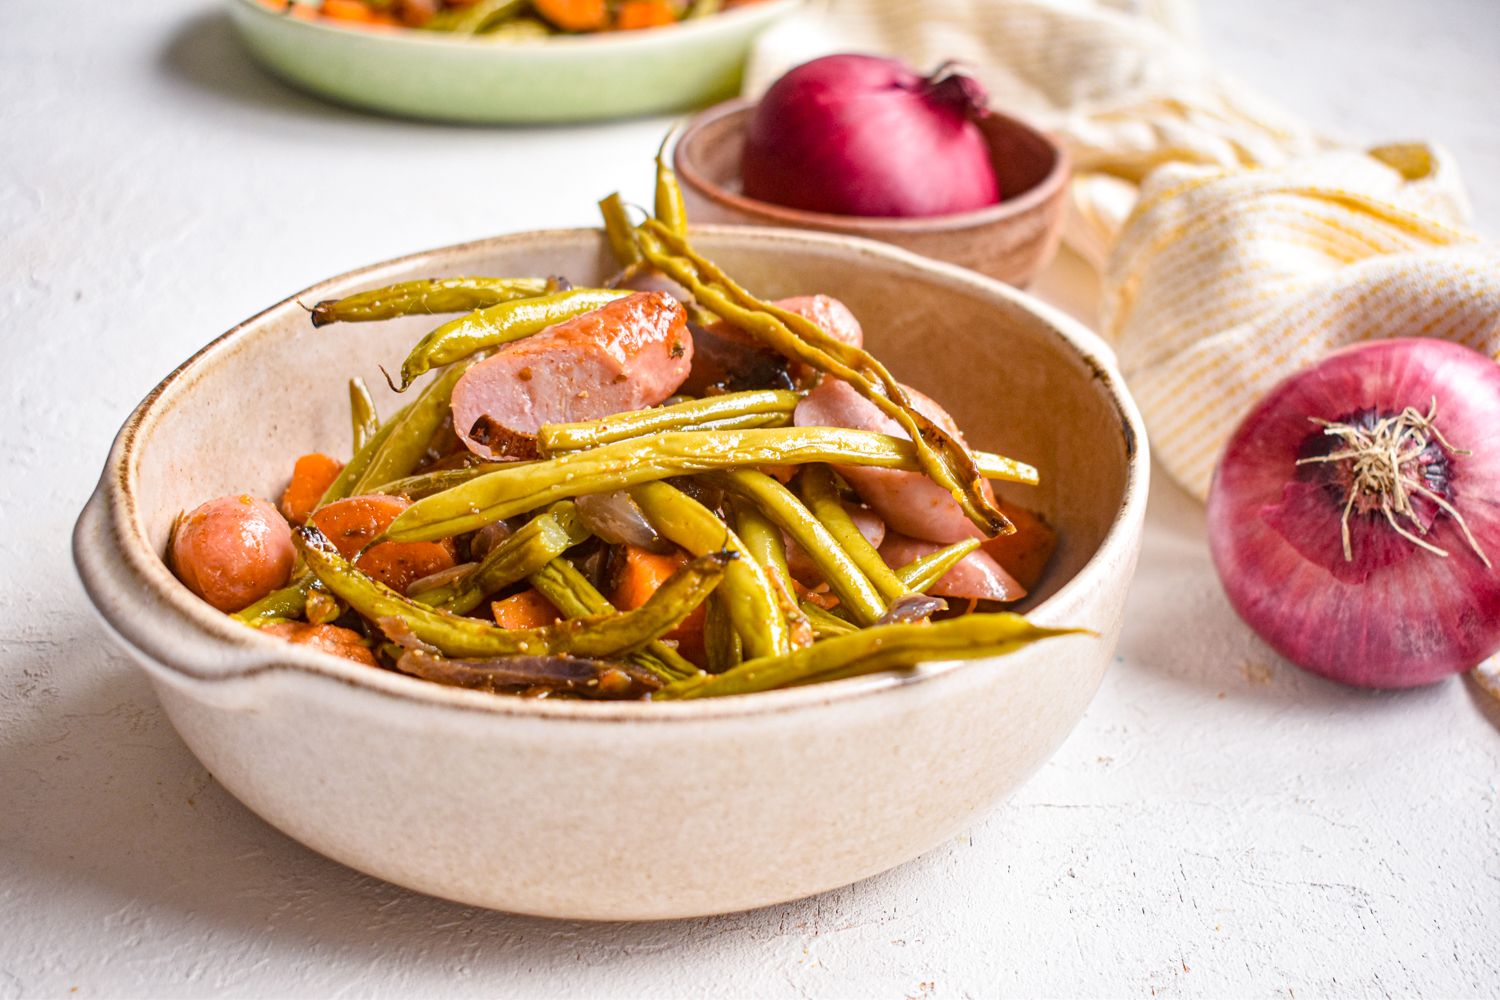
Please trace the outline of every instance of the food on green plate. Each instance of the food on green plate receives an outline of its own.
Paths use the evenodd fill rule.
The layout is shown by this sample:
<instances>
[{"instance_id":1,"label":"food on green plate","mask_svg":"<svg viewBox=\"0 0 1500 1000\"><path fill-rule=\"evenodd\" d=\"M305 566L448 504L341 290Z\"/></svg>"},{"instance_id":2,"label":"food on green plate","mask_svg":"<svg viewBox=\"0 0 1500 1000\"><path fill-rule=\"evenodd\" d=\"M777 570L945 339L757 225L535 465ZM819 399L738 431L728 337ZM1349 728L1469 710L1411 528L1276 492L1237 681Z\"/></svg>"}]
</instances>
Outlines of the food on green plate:
<instances>
[{"instance_id":1,"label":"food on green plate","mask_svg":"<svg viewBox=\"0 0 1500 1000\"><path fill-rule=\"evenodd\" d=\"M626 31L669 26L765 0L316 0L260 0L264 5L294 17L374 29L410 28L456 35L515 40L542 38L557 34Z\"/></svg>"},{"instance_id":2,"label":"food on green plate","mask_svg":"<svg viewBox=\"0 0 1500 1000\"><path fill-rule=\"evenodd\" d=\"M313 326L447 312L462 313L416 342L399 371L408 403L381 422L361 380L350 383L352 454L345 464L323 453L297 457L278 510L248 496L215 500L178 521L168 558L184 584L239 621L291 642L441 684L492 692L551 697L674 700L749 693L963 657L998 655L1064 631L1038 627L1003 609L1034 586L1057 538L1039 515L998 502L989 480L1036 484L1038 470L1002 456L973 451L941 405L902 384L866 349L856 314L827 294L763 301L694 250L687 237L674 177L658 160L657 216L633 226L616 197L603 202L607 233L622 270L602 289L573 288L561 279L471 277L409 282L316 304Z\"/></svg>"}]
</instances>

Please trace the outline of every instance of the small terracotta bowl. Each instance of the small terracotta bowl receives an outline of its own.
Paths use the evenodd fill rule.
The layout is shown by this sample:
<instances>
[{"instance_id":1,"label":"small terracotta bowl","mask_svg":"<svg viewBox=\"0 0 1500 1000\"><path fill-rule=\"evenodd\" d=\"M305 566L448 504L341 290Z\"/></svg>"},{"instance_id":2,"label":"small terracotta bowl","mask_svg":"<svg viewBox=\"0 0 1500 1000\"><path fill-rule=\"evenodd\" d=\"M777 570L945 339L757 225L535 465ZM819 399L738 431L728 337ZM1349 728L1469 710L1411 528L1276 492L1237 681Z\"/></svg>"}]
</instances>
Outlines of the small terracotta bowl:
<instances>
[{"instance_id":1,"label":"small terracotta bowl","mask_svg":"<svg viewBox=\"0 0 1500 1000\"><path fill-rule=\"evenodd\" d=\"M347 454L346 379L363 375L385 414L398 406L375 367L401 357L435 321L425 317L313 329L301 304L409 279L467 274L562 274L581 284L601 281L617 266L598 230L523 233L414 255L335 277L271 307L218 338L168 376L127 419L73 536L80 578L105 624L150 677L178 733L221 784L274 826L333 859L398 884L465 903L552 917L622 919L685 917L741 910L808 895L876 874L956 835L1039 767L1079 721L1111 660L1141 539L1149 466L1140 419L1102 341L1075 322L1003 284L877 243L789 230L695 227L694 246L769 298L818 291L841 298L862 318L868 344L899 377L941 399L977 446L1008 453L1044 470L1041 486L1003 489L1005 496L1042 511L1060 531L1061 547L1026 610L1037 623L1094 630L1037 644L1000 659L966 659L900 672L747 696L672 703L595 703L523 699L445 687L278 641L211 609L174 578L161 558L175 513L234 490L277 496L298 453Z\"/></svg>"},{"instance_id":2,"label":"small terracotta bowl","mask_svg":"<svg viewBox=\"0 0 1500 1000\"><path fill-rule=\"evenodd\" d=\"M683 186L688 215L694 222L772 226L815 230L880 240L928 257L953 263L1020 287L1026 287L1054 257L1061 236L1070 166L1066 150L1051 137L1021 121L995 111L979 124L987 137L1003 200L999 204L974 212L915 219L846 216L804 211L750 198L743 194L740 171L745 129L755 105L746 100L734 100L713 107L694 117L675 146L674 165Z\"/></svg>"}]
</instances>

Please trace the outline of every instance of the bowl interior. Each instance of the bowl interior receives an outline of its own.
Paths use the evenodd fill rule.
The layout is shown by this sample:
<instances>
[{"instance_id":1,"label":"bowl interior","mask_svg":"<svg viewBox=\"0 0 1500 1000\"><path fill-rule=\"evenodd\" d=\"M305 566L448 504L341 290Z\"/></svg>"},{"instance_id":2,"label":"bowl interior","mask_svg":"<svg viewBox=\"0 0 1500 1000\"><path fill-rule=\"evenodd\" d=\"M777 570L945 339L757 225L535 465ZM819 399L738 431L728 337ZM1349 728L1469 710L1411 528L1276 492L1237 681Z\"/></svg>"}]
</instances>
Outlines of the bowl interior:
<instances>
[{"instance_id":1,"label":"bowl interior","mask_svg":"<svg viewBox=\"0 0 1500 1000\"><path fill-rule=\"evenodd\" d=\"M745 142L745 128L756 107L740 100L707 110L697 118L678 142L678 164L685 180L708 194L734 197L737 207L769 217L789 216L814 218L825 225L833 222L850 229L865 225L875 228L915 224L931 226L944 223L1001 217L1031 202L1027 195L1038 191L1058 172L1062 158L1059 148L1042 133L1023 122L995 111L979 123L989 145L990 157L1002 194L1002 201L991 209L932 219L908 220L837 216L805 212L752 199L744 194L740 168Z\"/></svg>"},{"instance_id":2,"label":"bowl interior","mask_svg":"<svg viewBox=\"0 0 1500 1000\"><path fill-rule=\"evenodd\" d=\"M695 232L694 243L749 287L770 298L818 291L843 299L863 321L868 344L900 379L938 399L952 412L972 444L1029 462L1043 470L1041 487L1003 486L1002 496L1043 513L1058 527L1063 542L1033 605L1061 588L1096 552L1123 507L1135 443L1104 366L1067 340L1023 295L964 272L860 240L774 230L727 228ZM399 405L377 367L395 368L413 342L439 321L428 317L313 329L301 304L289 299L220 339L181 368L146 405L127 451L124 481L134 500L135 531L156 553L163 551L174 515L216 495L248 491L274 500L285 484L295 456L315 450L346 458L350 448L346 390L349 377L364 377L386 415ZM465 274L566 275L576 283L599 282L615 267L599 233L579 230L506 237L406 258L327 282L305 293L304 302L407 279ZM169 602L197 601L175 581Z\"/></svg>"}]
</instances>

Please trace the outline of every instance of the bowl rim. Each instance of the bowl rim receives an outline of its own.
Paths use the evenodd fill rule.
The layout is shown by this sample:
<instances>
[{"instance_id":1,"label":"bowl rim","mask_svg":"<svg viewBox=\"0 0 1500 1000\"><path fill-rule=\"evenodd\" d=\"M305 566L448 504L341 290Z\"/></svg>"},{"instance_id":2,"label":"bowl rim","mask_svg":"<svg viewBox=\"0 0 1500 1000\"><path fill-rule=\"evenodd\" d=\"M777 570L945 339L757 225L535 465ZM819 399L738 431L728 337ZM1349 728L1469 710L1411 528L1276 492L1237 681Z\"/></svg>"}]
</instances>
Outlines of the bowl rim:
<instances>
[{"instance_id":1,"label":"bowl rim","mask_svg":"<svg viewBox=\"0 0 1500 1000\"><path fill-rule=\"evenodd\" d=\"M951 660L901 671L734 697L674 702L595 702L516 698L448 687L283 642L235 622L190 593L173 575L151 543L133 492L145 433L191 389L197 369L232 351L276 313L305 312L304 301L315 301L336 286L385 280L384 273L507 245L570 239L603 241L600 228L532 230L424 250L343 272L309 286L229 328L172 370L132 411L115 438L97 486L79 518L73 534L73 559L85 590L106 629L154 674L175 683L225 685L290 674L311 675L417 707L458 710L485 715L593 723L648 722L668 724L709 719L746 718L843 702L902 689L981 665L996 658ZM1139 544L1149 479L1149 452L1140 415L1103 340L1069 316L997 280L879 242L840 235L766 227L698 226L692 232L765 244L820 245L902 264L1008 299L1040 320L1051 334L1088 366L1116 412L1125 446L1125 481L1119 507L1094 553L1062 587L1027 614L1035 621L1066 605L1077 605L1097 584L1090 572L1108 559ZM222 669L204 670L172 654L184 647L212 650Z\"/></svg>"},{"instance_id":2,"label":"bowl rim","mask_svg":"<svg viewBox=\"0 0 1500 1000\"><path fill-rule=\"evenodd\" d=\"M880 239L884 235L938 233L990 225L1023 215L1053 200L1064 191L1071 173L1071 157L1066 146L1049 132L1013 114L991 107L989 115L1044 142L1054 153L1054 163L1040 181L1016 195L974 211L913 218L842 215L809 211L774 204L734 192L711 180L687 154L692 139L714 122L753 110L759 101L740 96L707 108L690 119L673 145L673 167L681 180L703 196L750 215L793 227L811 227Z\"/></svg>"},{"instance_id":3,"label":"bowl rim","mask_svg":"<svg viewBox=\"0 0 1500 1000\"><path fill-rule=\"evenodd\" d=\"M327 33L329 37L366 39L372 43L430 47L439 51L487 51L503 54L523 52L528 55L596 50L603 47L621 51L656 48L667 39L680 37L684 31L690 37L715 30L727 30L771 20L802 5L807 0L770 0L722 12L694 21L624 32L603 32L557 35L546 40L511 46L467 37L454 37L443 33L403 27L392 27L376 31L291 17L267 7L258 0L228 0L233 7L253 12L266 18L297 26L293 29Z\"/></svg>"}]
</instances>

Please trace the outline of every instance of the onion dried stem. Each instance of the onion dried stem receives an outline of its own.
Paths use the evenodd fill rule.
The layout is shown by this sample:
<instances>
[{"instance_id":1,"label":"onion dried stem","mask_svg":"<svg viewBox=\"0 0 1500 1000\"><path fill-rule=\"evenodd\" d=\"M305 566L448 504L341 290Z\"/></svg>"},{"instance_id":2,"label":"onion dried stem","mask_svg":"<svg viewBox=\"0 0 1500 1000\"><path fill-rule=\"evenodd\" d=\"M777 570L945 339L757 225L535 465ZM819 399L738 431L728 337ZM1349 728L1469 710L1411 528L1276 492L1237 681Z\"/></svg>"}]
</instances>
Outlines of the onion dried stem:
<instances>
[{"instance_id":1,"label":"onion dried stem","mask_svg":"<svg viewBox=\"0 0 1500 1000\"><path fill-rule=\"evenodd\" d=\"M1345 561L1353 561L1350 518L1360 500L1372 498L1391 528L1408 541L1440 557L1448 558L1449 552L1419 536L1427 533L1411 501L1414 496L1430 501L1453 518L1472 549L1487 568L1494 568L1461 514L1451 503L1405 472L1405 467L1419 460L1433 441L1452 455L1468 455L1472 452L1454 447L1435 425L1438 404L1434 398L1426 415L1410 405L1395 415L1381 418L1368 428L1311 417L1313 422L1324 428L1324 433L1342 441L1345 446L1326 455L1298 459L1297 464L1350 462L1351 481L1340 523ZM1403 525L1402 518L1415 528L1415 533Z\"/></svg>"}]
</instances>

